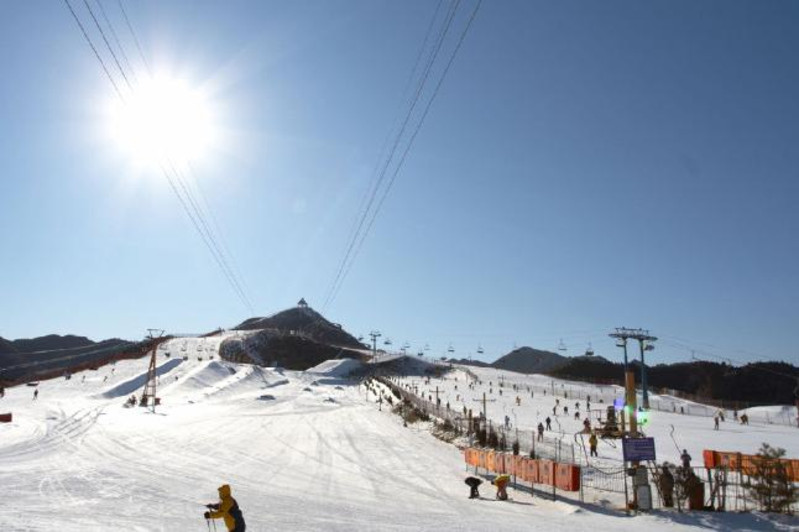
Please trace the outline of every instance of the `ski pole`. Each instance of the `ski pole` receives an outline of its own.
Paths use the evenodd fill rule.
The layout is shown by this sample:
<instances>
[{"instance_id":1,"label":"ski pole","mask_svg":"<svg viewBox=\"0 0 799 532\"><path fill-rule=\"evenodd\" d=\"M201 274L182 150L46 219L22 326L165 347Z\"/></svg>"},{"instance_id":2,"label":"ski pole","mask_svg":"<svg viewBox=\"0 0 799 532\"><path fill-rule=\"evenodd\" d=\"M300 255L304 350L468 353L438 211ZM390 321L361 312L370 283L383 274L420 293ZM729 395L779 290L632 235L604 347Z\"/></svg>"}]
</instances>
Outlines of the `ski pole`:
<instances>
[{"instance_id":1,"label":"ski pole","mask_svg":"<svg viewBox=\"0 0 799 532\"><path fill-rule=\"evenodd\" d=\"M211 528L210 521L210 519L206 518L206 522L209 532L210 532Z\"/></svg>"}]
</instances>

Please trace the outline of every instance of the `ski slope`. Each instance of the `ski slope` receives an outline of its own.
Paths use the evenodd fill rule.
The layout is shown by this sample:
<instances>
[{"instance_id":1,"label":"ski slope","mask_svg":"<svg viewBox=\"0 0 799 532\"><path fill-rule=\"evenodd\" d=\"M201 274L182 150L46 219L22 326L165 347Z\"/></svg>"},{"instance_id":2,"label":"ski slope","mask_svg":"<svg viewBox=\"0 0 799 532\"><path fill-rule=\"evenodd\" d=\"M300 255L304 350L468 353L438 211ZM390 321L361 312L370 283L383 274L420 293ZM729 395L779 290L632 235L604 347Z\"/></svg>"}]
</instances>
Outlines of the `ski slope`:
<instances>
[{"instance_id":1,"label":"ski slope","mask_svg":"<svg viewBox=\"0 0 799 532\"><path fill-rule=\"evenodd\" d=\"M123 408L132 387L143 384L149 358L121 361L111 366L29 386L11 387L0 401L0 412L13 412L14 422L0 425L0 485L5 503L0 507L0 529L18 531L163 531L208 530L202 516L205 503L215 501L217 485L230 483L251 530L531 530L655 530L723 528L758 529L762 524L786 530L797 523L728 514L683 516L676 522L671 515L657 514L630 519L608 512L544 500L511 490L511 502L492 501L491 486L482 486L483 500L469 500L462 455L455 447L433 438L422 424L403 427L401 420L386 410L380 411L361 385L341 379L319 379L320 374L338 375L342 362L326 364L315 373L292 372L221 361L213 351L219 340L175 339L158 352L160 405L154 413L141 407Z\"/></svg>"},{"instance_id":2,"label":"ski slope","mask_svg":"<svg viewBox=\"0 0 799 532\"><path fill-rule=\"evenodd\" d=\"M487 416L495 427L503 426L507 415L510 423L510 442L516 429L530 432L548 417L552 420L552 430L547 432L547 438L560 438L566 444L576 443L579 450L584 443L581 434L586 413L586 398L591 397L591 424L596 427L599 414L605 419L606 408L616 400L623 401L623 390L620 386L602 385L559 380L543 375L528 375L491 368L458 366L441 378L405 377L397 381L402 386L408 386L423 398L434 397L436 388L443 408L449 403L451 409L461 412L465 406L476 416L483 410L482 398L485 392ZM651 410L643 430L647 436L655 437L658 461L678 463L681 450L685 448L694 459L694 465L701 465L702 449L709 449L756 454L763 442L786 449L788 457L799 457L799 428L785 424L767 423L767 419L796 419L796 408L791 406L756 407L738 413L749 413L750 423L747 427L735 421L733 412L727 411L718 431L714 429L713 416L719 409L669 396L650 395ZM608 441L600 440L598 448L599 458L591 461L592 465L603 467L619 467L622 462L621 446L614 440ZM563 406L568 406L569 413L564 415ZM576 411L580 412L580 418L573 416Z\"/></svg>"}]
</instances>

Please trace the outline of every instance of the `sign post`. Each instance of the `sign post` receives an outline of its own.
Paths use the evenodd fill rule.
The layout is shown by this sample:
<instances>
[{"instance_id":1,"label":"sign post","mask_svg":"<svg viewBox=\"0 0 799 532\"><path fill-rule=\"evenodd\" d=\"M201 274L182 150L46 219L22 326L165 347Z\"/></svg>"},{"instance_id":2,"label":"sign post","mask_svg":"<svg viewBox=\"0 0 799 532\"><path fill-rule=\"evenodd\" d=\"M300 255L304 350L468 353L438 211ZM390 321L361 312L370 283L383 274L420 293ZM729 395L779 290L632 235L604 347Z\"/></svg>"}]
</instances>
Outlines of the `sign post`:
<instances>
[{"instance_id":1,"label":"sign post","mask_svg":"<svg viewBox=\"0 0 799 532\"><path fill-rule=\"evenodd\" d=\"M656 461L656 455L654 438L649 437L645 438L626 438L622 440L623 446L623 456L625 462Z\"/></svg>"}]
</instances>

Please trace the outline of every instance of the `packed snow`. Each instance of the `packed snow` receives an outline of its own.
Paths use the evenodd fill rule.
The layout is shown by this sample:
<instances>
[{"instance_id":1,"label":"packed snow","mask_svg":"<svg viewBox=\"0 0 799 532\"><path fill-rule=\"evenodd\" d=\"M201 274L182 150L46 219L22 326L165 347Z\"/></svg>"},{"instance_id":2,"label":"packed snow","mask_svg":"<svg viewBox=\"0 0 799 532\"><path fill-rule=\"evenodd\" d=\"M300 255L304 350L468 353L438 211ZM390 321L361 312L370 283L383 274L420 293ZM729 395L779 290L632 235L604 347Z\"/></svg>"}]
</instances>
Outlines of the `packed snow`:
<instances>
[{"instance_id":1,"label":"packed snow","mask_svg":"<svg viewBox=\"0 0 799 532\"><path fill-rule=\"evenodd\" d=\"M568 444L577 443L578 455L575 460L585 462L583 432L587 403L590 398L590 418L592 427L599 427L599 418L606 419L607 406L623 401L623 387L613 385L599 385L560 380L542 375L528 375L491 368L456 366L454 371L445 374L442 378L413 376L397 379L400 386L407 387L421 397L435 399L437 388L442 410L462 411L471 408L475 416L482 412L485 393L487 417L497 428L504 427L507 415L510 438L515 434L515 429L530 433L549 416L553 430L545 431L548 438L557 438ZM796 426L796 406L755 407L737 412L738 417L747 412L750 418L748 426L736 421L734 411L722 411L725 420L715 430L713 417L719 413L720 409L669 396L649 393L651 409L642 430L648 436L655 438L658 461L678 463L681 450L686 448L695 460L695 465L701 465L702 449L708 449L756 454L763 442L786 449L788 457L799 458L799 430ZM616 440L600 440L598 448L599 458L590 463L600 466L620 465L622 461L621 447ZM639 390L638 405L643 401Z\"/></svg>"},{"instance_id":2,"label":"packed snow","mask_svg":"<svg viewBox=\"0 0 799 532\"><path fill-rule=\"evenodd\" d=\"M317 369L320 373L285 371L223 361L216 355L220 339L174 339L157 351L161 405L155 409L123 406L130 392L140 396L150 357L127 361L30 386L9 387L0 402L0 413L13 412L13 422L0 424L0 484L6 502L0 509L0 527L4 530L44 531L145 530L207 530L202 514L206 503L216 501L216 487L228 482L244 513L249 530L531 530L656 530L720 528L753 529L787 529L798 524L755 515L655 513L634 518L603 509L549 501L512 489L510 502L493 501L489 484L483 486L481 500L469 500L463 456L455 446L435 439L423 424L404 426L401 419L379 404L357 381L319 379L321 373L336 373L346 362L336 361ZM652 422L650 430L658 436L671 424L679 424L678 440L698 453L704 446L751 452L763 439L797 454L796 428L756 424L742 429L729 424L715 434L707 418L667 413ZM549 398L525 400L514 412L520 424L530 425L552 405ZM465 371L430 383L448 389L447 399L454 402L454 384L465 382ZM503 402L489 403L489 415L498 417L514 408ZM506 374L506 378L524 381L535 377ZM612 461L613 453L603 448L603 457ZM470 408L479 393L468 393ZM480 375L486 382L495 378L489 372ZM570 431L571 420L561 420ZM661 448L666 458L673 451Z\"/></svg>"}]
</instances>

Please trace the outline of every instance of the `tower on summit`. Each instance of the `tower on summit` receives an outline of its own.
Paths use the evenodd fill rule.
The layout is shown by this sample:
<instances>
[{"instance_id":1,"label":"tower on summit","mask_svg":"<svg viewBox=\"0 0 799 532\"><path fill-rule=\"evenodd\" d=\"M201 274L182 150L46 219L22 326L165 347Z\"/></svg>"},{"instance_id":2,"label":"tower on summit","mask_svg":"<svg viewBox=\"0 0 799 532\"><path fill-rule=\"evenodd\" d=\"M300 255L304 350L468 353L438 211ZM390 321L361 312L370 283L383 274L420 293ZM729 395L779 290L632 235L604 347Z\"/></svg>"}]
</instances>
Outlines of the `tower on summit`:
<instances>
[{"instance_id":1,"label":"tower on summit","mask_svg":"<svg viewBox=\"0 0 799 532\"><path fill-rule=\"evenodd\" d=\"M308 304L305 300L304 298L301 298L297 304L297 307L302 309L306 309L308 308Z\"/></svg>"}]
</instances>

